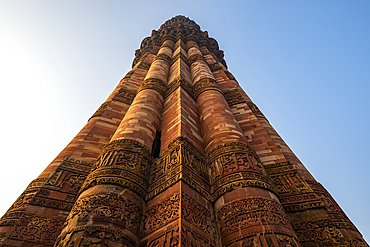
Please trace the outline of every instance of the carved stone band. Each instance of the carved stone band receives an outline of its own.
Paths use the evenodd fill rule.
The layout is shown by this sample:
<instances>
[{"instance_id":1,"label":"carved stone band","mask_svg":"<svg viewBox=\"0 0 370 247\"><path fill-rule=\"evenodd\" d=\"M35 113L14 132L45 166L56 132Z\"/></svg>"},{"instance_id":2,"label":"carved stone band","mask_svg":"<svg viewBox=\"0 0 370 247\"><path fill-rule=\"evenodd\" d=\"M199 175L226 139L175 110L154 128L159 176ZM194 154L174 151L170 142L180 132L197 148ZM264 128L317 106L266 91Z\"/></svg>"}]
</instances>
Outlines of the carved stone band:
<instances>
[{"instance_id":1,"label":"carved stone band","mask_svg":"<svg viewBox=\"0 0 370 247\"><path fill-rule=\"evenodd\" d=\"M182 52L178 52L172 59L171 63L171 67L178 59L182 59L190 68L190 63L188 59L186 57Z\"/></svg>"},{"instance_id":2,"label":"carved stone band","mask_svg":"<svg viewBox=\"0 0 370 247\"><path fill-rule=\"evenodd\" d=\"M131 189L143 197L146 197L146 190L148 186L147 182L149 175L149 170L151 162L151 155L148 147L136 141L127 139L118 139L120 140L115 140L106 145L99 156L97 161L94 165L93 171L88 176L81 190L81 192L95 185L102 184L114 184Z\"/></svg>"},{"instance_id":3,"label":"carved stone band","mask_svg":"<svg viewBox=\"0 0 370 247\"><path fill-rule=\"evenodd\" d=\"M222 69L222 68L219 64L218 62L217 62L213 64L209 64L209 66L212 72L215 71Z\"/></svg>"},{"instance_id":4,"label":"carved stone band","mask_svg":"<svg viewBox=\"0 0 370 247\"><path fill-rule=\"evenodd\" d=\"M162 54L157 54L154 59L153 62L157 60L162 60L166 61L169 65L171 65L171 61L172 61L171 57L165 54L161 53Z\"/></svg>"},{"instance_id":5,"label":"carved stone band","mask_svg":"<svg viewBox=\"0 0 370 247\"><path fill-rule=\"evenodd\" d=\"M144 201L131 192L127 190L124 192L119 194L108 191L102 191L94 193L81 197L77 200L66 221L67 224L71 224L68 231L72 233L68 238L66 235L67 231L63 231L56 243L61 241L62 245L54 245L57 246L71 246L66 243L69 241L76 240L76 237L81 236L80 234L75 234L79 231L87 231L89 235L85 236L84 240L88 239L88 236L92 237L93 233L98 230L103 224L107 227L112 226L116 229L124 230L128 230L138 236L140 235L140 230L143 214L143 209ZM103 234L107 240L122 244L126 240L131 239L124 235L126 234L121 234L114 236L111 231L110 234ZM88 229L90 227L95 228L95 231Z\"/></svg>"},{"instance_id":6,"label":"carved stone band","mask_svg":"<svg viewBox=\"0 0 370 247\"><path fill-rule=\"evenodd\" d=\"M229 105L230 106L242 103L246 103L246 101L243 97L241 93L240 93L238 89L232 89L224 92L226 100Z\"/></svg>"},{"instance_id":7,"label":"carved stone band","mask_svg":"<svg viewBox=\"0 0 370 247\"><path fill-rule=\"evenodd\" d=\"M174 92L178 87L182 87L193 99L194 97L194 93L193 86L184 78L180 76L177 77L177 78L168 85L168 88L166 92L165 98L166 98Z\"/></svg>"},{"instance_id":8,"label":"carved stone band","mask_svg":"<svg viewBox=\"0 0 370 247\"><path fill-rule=\"evenodd\" d=\"M129 171L143 178L144 179L148 179L148 170L151 163L151 158L149 150L142 144L136 141L131 140L127 139L121 139L113 141L103 148L103 150L94 166L94 170L100 169L111 168L116 168L124 170ZM93 175L92 173L88 176Z\"/></svg>"},{"instance_id":9,"label":"carved stone band","mask_svg":"<svg viewBox=\"0 0 370 247\"><path fill-rule=\"evenodd\" d=\"M189 60L189 63L190 65L194 63L194 62L199 60L206 61L204 57L202 55L198 54L194 54L190 56L188 60Z\"/></svg>"},{"instance_id":10,"label":"carved stone band","mask_svg":"<svg viewBox=\"0 0 370 247\"><path fill-rule=\"evenodd\" d=\"M186 173L188 173L188 177L195 181L209 191L209 184L208 165L203 154L196 150L188 139L180 136L175 139L163 153L160 159L156 160L151 169L150 187L149 192L150 196L157 193L156 191L161 191L161 188L167 188L168 183L178 181L180 178L179 174L182 172L181 178ZM181 171L179 170L181 165Z\"/></svg>"},{"instance_id":11,"label":"carved stone band","mask_svg":"<svg viewBox=\"0 0 370 247\"><path fill-rule=\"evenodd\" d=\"M220 233L223 245L228 245L231 239L224 237L232 235L239 236L240 232L244 233L242 237L246 237L251 235L255 235L261 233L265 233L266 229L269 229L268 233L284 233L295 238L295 234L291 227L290 223L281 205L276 200L259 197L252 197L250 198L245 198L233 201L223 206L217 211L216 216L220 226ZM254 231L247 231L248 228Z\"/></svg>"},{"instance_id":12,"label":"carved stone band","mask_svg":"<svg viewBox=\"0 0 370 247\"><path fill-rule=\"evenodd\" d=\"M138 66L138 68L145 69L145 70L149 70L151 64L145 63L146 62L141 62Z\"/></svg>"},{"instance_id":13,"label":"carved stone band","mask_svg":"<svg viewBox=\"0 0 370 247\"><path fill-rule=\"evenodd\" d=\"M211 161L218 156L225 153L225 152L236 151L245 151L256 156L256 159L258 157L257 153L247 144L246 143L234 142L229 142L231 143L222 144L215 147L210 151L209 151L207 155L210 162Z\"/></svg>"},{"instance_id":14,"label":"carved stone band","mask_svg":"<svg viewBox=\"0 0 370 247\"><path fill-rule=\"evenodd\" d=\"M142 91L146 89L150 89L154 90L158 92L164 97L165 97L166 87L166 83L161 80L157 78L152 78L145 80L141 85L138 91L138 92Z\"/></svg>"},{"instance_id":15,"label":"carved stone band","mask_svg":"<svg viewBox=\"0 0 370 247\"><path fill-rule=\"evenodd\" d=\"M124 88L121 88L118 93L114 96L112 100L113 100L128 104L130 105L134 99L136 95L136 93L135 91Z\"/></svg>"},{"instance_id":16,"label":"carved stone band","mask_svg":"<svg viewBox=\"0 0 370 247\"><path fill-rule=\"evenodd\" d=\"M104 146L100 155L101 156L105 153L109 151L117 150L122 149L133 149L137 151L142 155L149 159L150 159L150 150L148 147L141 143L137 141L128 139L120 139L112 141L111 142Z\"/></svg>"},{"instance_id":17,"label":"carved stone band","mask_svg":"<svg viewBox=\"0 0 370 247\"><path fill-rule=\"evenodd\" d=\"M223 96L223 94L216 80L209 78L205 78L196 82L194 85L195 98L196 98L202 93L209 90L214 90L219 91Z\"/></svg>"}]
</instances>

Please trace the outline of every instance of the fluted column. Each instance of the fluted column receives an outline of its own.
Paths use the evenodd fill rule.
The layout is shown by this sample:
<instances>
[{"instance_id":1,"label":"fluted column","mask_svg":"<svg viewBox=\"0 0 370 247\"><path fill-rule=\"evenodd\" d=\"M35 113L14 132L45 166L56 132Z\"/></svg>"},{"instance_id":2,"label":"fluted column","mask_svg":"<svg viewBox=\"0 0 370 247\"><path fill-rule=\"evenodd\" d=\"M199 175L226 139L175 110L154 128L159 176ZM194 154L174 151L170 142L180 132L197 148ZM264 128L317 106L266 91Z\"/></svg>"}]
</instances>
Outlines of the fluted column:
<instances>
[{"instance_id":1,"label":"fluted column","mask_svg":"<svg viewBox=\"0 0 370 247\"><path fill-rule=\"evenodd\" d=\"M205 150L206 153L218 145L231 142L245 142L247 141L235 119L216 81L197 44L193 41L189 41L187 44L189 48L188 51L188 56L191 63L191 73L194 84L195 95L199 111L201 115L201 123L203 135Z\"/></svg>"},{"instance_id":2,"label":"fluted column","mask_svg":"<svg viewBox=\"0 0 370 247\"><path fill-rule=\"evenodd\" d=\"M103 148L97 161L82 187L80 195L68 217L63 230L57 241L55 246L80 246L79 243L84 243L89 246L95 244L102 246L136 246L140 240L143 215L145 205L144 201L148 186L149 168L152 161L150 150L155 134L159 127L169 70L169 59L172 54L173 41L165 41L154 59L146 76L140 87L134 100L109 143Z\"/></svg>"},{"instance_id":3,"label":"fluted column","mask_svg":"<svg viewBox=\"0 0 370 247\"><path fill-rule=\"evenodd\" d=\"M274 188L259 160L255 151L251 149L226 100L220 88L202 54L196 42L188 41L188 56L191 63L191 71L194 84L195 94L200 115L205 148L211 168L211 176L212 194L215 201L214 208L221 240L222 246L247 246L255 244L259 246L282 246L286 244L293 246L300 246L288 219L279 201L274 192Z\"/></svg>"}]
</instances>

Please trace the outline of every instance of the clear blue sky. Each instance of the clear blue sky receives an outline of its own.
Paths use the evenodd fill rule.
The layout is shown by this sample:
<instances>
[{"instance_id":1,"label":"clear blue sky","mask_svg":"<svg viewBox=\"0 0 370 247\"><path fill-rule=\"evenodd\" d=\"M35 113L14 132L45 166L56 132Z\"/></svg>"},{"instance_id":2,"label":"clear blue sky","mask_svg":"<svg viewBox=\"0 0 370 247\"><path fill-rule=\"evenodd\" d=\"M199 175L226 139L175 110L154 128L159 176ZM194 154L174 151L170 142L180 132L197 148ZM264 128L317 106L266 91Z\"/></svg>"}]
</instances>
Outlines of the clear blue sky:
<instances>
[{"instance_id":1,"label":"clear blue sky","mask_svg":"<svg viewBox=\"0 0 370 247\"><path fill-rule=\"evenodd\" d=\"M370 242L370 196L370 167L367 155L370 149L369 113L370 45L370 1L155 1L78 1L52 1L48 0L28 1L0 0L0 102L2 106L0 128L1 141L0 192L0 215L4 213L27 186L73 138L131 67L135 49L139 48L140 42L167 20L178 14L186 15L195 21L214 38L225 53L225 59L230 70L247 93L258 106L278 132L319 182L323 184L366 238Z\"/></svg>"}]
</instances>

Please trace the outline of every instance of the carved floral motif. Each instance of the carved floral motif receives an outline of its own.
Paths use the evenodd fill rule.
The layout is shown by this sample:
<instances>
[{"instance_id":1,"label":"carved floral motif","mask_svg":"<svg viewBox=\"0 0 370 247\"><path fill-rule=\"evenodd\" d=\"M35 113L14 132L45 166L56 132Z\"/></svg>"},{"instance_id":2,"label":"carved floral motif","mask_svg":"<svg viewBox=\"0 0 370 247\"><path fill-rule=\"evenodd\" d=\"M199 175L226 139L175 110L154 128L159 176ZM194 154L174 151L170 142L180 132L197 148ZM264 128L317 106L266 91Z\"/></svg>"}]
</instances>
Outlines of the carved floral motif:
<instances>
[{"instance_id":1,"label":"carved floral motif","mask_svg":"<svg viewBox=\"0 0 370 247\"><path fill-rule=\"evenodd\" d=\"M8 238L26 241L37 243L49 244L53 244L61 230L63 226L64 218L44 217L36 215L29 214L23 216L18 224L14 227L13 231L9 233Z\"/></svg>"},{"instance_id":2,"label":"carved floral motif","mask_svg":"<svg viewBox=\"0 0 370 247\"><path fill-rule=\"evenodd\" d=\"M206 233L215 239L216 235L216 229L214 221L210 211L205 207L195 200L190 196L184 192L180 195L182 195L182 200L181 207L182 217L190 223L191 223L199 229Z\"/></svg>"},{"instance_id":3,"label":"carved floral motif","mask_svg":"<svg viewBox=\"0 0 370 247\"><path fill-rule=\"evenodd\" d=\"M159 203L147 209L145 216L144 235L146 235L159 228L171 222L179 217L180 203L180 192L177 191Z\"/></svg>"}]
</instances>

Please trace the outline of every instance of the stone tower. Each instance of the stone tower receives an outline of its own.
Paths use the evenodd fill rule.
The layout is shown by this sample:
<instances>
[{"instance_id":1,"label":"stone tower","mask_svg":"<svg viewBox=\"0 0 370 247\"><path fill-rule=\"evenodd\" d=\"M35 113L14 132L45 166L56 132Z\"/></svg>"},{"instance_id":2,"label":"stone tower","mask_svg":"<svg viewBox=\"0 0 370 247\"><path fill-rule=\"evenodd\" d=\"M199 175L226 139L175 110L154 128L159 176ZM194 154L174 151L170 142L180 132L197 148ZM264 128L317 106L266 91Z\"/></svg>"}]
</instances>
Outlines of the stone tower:
<instances>
[{"instance_id":1,"label":"stone tower","mask_svg":"<svg viewBox=\"0 0 370 247\"><path fill-rule=\"evenodd\" d=\"M167 246L266 246L368 246L357 229L322 185L316 181L272 127L264 115L245 93L227 67L217 43L193 21L183 16L176 16L163 24L158 31L153 31L151 36L144 39L136 52L133 67L119 83L112 93L93 115L80 132L37 178L29 185L0 220L0 246L6 246Z\"/></svg>"}]
</instances>

